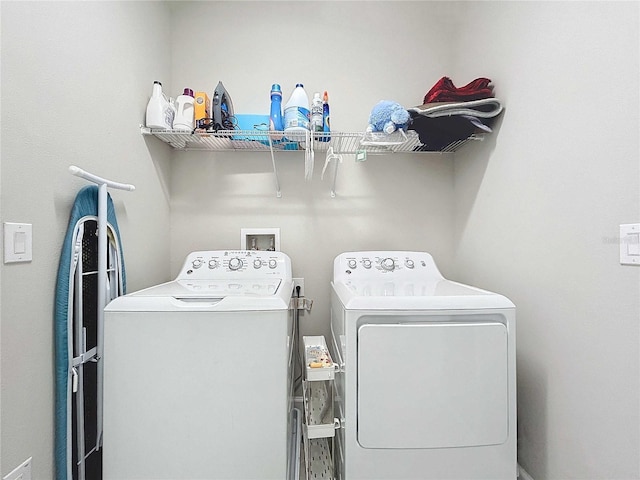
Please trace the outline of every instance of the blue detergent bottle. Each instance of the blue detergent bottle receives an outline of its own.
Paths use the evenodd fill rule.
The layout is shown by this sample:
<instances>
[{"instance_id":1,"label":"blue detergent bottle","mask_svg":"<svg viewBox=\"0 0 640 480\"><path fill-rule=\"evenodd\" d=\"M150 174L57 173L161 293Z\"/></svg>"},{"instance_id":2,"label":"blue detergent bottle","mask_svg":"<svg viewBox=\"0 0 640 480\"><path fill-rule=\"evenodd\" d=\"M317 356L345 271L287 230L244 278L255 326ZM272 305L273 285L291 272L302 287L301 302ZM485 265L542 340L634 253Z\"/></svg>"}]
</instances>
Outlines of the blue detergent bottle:
<instances>
[{"instance_id":1,"label":"blue detergent bottle","mask_svg":"<svg viewBox=\"0 0 640 480\"><path fill-rule=\"evenodd\" d=\"M282 132L284 129L284 124L282 114L282 97L281 86L278 84L273 84L270 91L271 100L270 115L269 130L273 132ZM282 134L278 135L272 135L270 136L275 140L279 140L282 138Z\"/></svg>"}]
</instances>

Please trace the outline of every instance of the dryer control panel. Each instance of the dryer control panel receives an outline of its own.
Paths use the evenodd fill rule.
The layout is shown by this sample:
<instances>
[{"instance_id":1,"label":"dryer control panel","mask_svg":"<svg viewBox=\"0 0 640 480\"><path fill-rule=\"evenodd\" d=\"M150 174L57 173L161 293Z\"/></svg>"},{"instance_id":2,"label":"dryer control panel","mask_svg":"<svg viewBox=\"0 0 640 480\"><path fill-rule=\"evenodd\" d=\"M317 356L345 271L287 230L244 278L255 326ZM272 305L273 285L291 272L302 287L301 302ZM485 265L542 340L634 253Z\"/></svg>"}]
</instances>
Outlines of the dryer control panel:
<instances>
[{"instance_id":1,"label":"dryer control panel","mask_svg":"<svg viewBox=\"0 0 640 480\"><path fill-rule=\"evenodd\" d=\"M371 281L377 279L415 281L439 280L443 278L430 254L425 252L401 251L366 251L362 252L348 252L340 254L334 261L334 282L348 283L357 280L366 280Z\"/></svg>"},{"instance_id":2,"label":"dryer control panel","mask_svg":"<svg viewBox=\"0 0 640 480\"><path fill-rule=\"evenodd\" d=\"M188 255L176 280L193 279L253 278L291 278L291 263L289 257L282 252L268 251L236 250L222 250L218 251L199 251L193 252Z\"/></svg>"}]
</instances>

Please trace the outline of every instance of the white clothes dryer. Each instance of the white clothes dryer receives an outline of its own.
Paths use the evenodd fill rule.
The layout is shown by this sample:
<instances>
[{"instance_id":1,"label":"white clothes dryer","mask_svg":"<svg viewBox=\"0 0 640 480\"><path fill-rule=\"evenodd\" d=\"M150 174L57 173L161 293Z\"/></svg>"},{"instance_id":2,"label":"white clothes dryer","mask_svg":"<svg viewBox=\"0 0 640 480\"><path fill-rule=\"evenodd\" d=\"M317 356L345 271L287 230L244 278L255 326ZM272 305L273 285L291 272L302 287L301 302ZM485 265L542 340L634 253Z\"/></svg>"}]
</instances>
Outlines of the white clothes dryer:
<instances>
[{"instance_id":1,"label":"white clothes dryer","mask_svg":"<svg viewBox=\"0 0 640 480\"><path fill-rule=\"evenodd\" d=\"M439 480L454 479L515 480L517 476L516 441L516 376L515 305L504 296L444 279L429 253L398 251L345 252L335 259L331 309L332 355L342 371L336 374L336 404L343 426L336 433L334 459L337 479L352 480L401 479Z\"/></svg>"},{"instance_id":2,"label":"white clothes dryer","mask_svg":"<svg viewBox=\"0 0 640 480\"><path fill-rule=\"evenodd\" d=\"M293 394L293 317L290 303L292 292L291 264L288 256L280 252L246 251L202 251L189 254L176 280L118 298L106 307L104 341L104 437L103 468L105 480L150 479L282 480L294 475L288 452L296 446L291 440Z\"/></svg>"}]
</instances>

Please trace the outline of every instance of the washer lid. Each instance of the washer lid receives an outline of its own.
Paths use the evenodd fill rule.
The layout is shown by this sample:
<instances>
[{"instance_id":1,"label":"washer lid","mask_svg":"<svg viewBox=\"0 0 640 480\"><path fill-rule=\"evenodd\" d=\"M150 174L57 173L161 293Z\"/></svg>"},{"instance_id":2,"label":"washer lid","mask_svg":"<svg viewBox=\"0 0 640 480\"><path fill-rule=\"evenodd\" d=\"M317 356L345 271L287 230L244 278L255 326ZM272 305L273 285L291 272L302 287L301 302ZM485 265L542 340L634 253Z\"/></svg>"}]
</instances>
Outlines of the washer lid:
<instances>
[{"instance_id":1,"label":"washer lid","mask_svg":"<svg viewBox=\"0 0 640 480\"><path fill-rule=\"evenodd\" d=\"M284 279L253 280L243 279L243 281L232 280L206 281L195 280L186 281L176 280L152 287L116 298L107 305L104 311L141 312L183 312L187 311L214 312L232 312L255 311L288 310L292 292L292 281Z\"/></svg>"},{"instance_id":2,"label":"washer lid","mask_svg":"<svg viewBox=\"0 0 640 480\"><path fill-rule=\"evenodd\" d=\"M231 296L262 297L276 295L281 284L282 280L278 278L272 278L268 279L262 278L251 279L247 278L238 278L240 279L184 280L176 280L142 290L131 294L131 296L170 296L178 298L212 298L216 297L221 298Z\"/></svg>"},{"instance_id":3,"label":"washer lid","mask_svg":"<svg viewBox=\"0 0 640 480\"><path fill-rule=\"evenodd\" d=\"M106 311L144 311L148 312L173 311L211 311L222 312L247 311L288 310L292 293L291 265L289 257L281 252L237 251L196 251L188 255L181 270L175 280L151 287L116 298L106 306Z\"/></svg>"}]
</instances>

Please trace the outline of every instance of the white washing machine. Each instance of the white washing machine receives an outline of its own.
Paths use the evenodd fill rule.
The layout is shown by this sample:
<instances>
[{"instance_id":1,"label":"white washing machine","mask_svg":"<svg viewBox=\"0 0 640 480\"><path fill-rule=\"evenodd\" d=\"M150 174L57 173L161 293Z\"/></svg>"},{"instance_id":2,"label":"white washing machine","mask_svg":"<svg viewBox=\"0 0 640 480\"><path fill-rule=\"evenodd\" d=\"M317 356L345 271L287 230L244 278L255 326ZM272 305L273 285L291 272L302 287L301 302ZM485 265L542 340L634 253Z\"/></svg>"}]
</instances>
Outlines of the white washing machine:
<instances>
[{"instance_id":1,"label":"white washing machine","mask_svg":"<svg viewBox=\"0 0 640 480\"><path fill-rule=\"evenodd\" d=\"M398 479L435 480L456 479L515 480L517 476L516 441L516 373L515 308L512 302L503 296L447 280L442 276L429 253L397 251L346 252L335 259L331 309L332 354L341 371L336 374L336 404L343 427L336 431L334 459L337 479L351 480Z\"/></svg>"},{"instance_id":2,"label":"white washing machine","mask_svg":"<svg viewBox=\"0 0 640 480\"><path fill-rule=\"evenodd\" d=\"M282 480L292 477L288 451L295 446L291 441L293 336L293 316L290 307L292 284L290 259L284 253L255 251L202 251L189 254L176 280L115 299L105 309L104 356L104 414L103 467L105 480L151 479Z\"/></svg>"}]
</instances>

